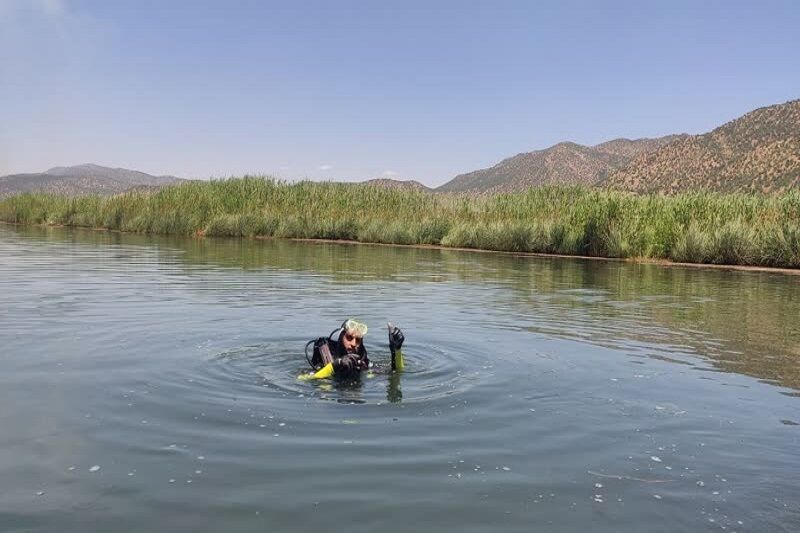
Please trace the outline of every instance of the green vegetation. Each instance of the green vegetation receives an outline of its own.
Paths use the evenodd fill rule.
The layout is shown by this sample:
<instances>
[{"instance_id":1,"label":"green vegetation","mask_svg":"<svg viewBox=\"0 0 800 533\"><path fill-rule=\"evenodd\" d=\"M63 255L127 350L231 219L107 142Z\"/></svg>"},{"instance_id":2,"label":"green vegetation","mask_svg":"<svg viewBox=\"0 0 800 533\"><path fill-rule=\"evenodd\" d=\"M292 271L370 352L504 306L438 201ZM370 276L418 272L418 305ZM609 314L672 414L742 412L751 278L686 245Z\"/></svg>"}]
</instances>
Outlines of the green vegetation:
<instances>
[{"instance_id":1,"label":"green vegetation","mask_svg":"<svg viewBox=\"0 0 800 533\"><path fill-rule=\"evenodd\" d=\"M89 196L72 198L38 193L24 194L0 200L0 220L18 223L95 227L143 233L219 236L340 239L379 243L424 244L492 250L629 258L649 258L702 263L754 265L800 268L800 191L794 190L779 196L698 192L669 197L660 195L637 196L621 192L577 187L542 187L523 192L489 196L442 195L359 184L302 182L291 185L264 178L247 177L239 179L184 183L152 192L131 192L110 197Z\"/></svg>"}]
</instances>

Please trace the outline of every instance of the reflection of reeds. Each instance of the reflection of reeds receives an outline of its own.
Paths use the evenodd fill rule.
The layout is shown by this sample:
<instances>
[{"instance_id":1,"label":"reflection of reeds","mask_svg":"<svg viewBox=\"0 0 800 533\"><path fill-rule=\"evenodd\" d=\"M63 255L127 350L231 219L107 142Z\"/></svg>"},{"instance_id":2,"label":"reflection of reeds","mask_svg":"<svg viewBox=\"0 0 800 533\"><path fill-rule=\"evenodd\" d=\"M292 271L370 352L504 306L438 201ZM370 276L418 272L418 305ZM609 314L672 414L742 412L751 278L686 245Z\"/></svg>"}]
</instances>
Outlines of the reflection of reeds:
<instances>
[{"instance_id":1,"label":"reflection of reeds","mask_svg":"<svg viewBox=\"0 0 800 533\"><path fill-rule=\"evenodd\" d=\"M618 192L576 187L542 187L520 193L481 197L441 195L358 184L299 182L288 184L268 179L247 177L239 179L184 183L154 192L134 192L108 197L68 197L43 194L23 194L0 201L0 219L12 222L96 227L144 233L250 237L259 236L356 240L366 242L405 244L440 244L446 246L495 250L617 257L646 257L690 262L800 267L800 192L794 190L781 196L771 196L696 192L670 197L658 195L636 196Z\"/></svg>"}]
</instances>

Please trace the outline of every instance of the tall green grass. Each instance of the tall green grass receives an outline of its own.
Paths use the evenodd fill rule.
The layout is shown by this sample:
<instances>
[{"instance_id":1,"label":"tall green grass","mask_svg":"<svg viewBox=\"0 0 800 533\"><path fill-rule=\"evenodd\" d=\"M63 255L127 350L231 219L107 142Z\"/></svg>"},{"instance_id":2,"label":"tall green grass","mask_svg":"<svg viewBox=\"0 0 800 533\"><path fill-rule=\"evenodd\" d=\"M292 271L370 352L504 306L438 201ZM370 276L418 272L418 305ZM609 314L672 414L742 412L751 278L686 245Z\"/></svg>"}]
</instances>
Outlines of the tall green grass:
<instances>
[{"instance_id":1,"label":"tall green grass","mask_svg":"<svg viewBox=\"0 0 800 533\"><path fill-rule=\"evenodd\" d=\"M670 197L659 195L638 196L612 191L575 187L542 187L518 193L489 196L440 195L358 184L303 182L289 184L258 176L236 179L185 183L152 192L134 192L108 197L90 196L73 198L37 193L24 194L0 200L0 220L18 223L97 227L128 232L217 236L340 239L379 243L424 244L492 250L628 258L651 258L687 262L770 266L800 268L800 192L794 191L778 196L694 192Z\"/></svg>"}]
</instances>

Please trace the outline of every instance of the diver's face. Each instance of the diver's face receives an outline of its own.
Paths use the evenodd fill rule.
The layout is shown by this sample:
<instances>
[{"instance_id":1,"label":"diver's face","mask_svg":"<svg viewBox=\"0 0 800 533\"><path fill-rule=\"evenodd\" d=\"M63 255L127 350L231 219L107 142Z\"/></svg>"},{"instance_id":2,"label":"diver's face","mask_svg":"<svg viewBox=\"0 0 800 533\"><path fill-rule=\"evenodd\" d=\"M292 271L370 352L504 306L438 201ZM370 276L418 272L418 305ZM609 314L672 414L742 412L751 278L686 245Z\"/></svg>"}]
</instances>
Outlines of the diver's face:
<instances>
[{"instance_id":1,"label":"diver's face","mask_svg":"<svg viewBox=\"0 0 800 533\"><path fill-rule=\"evenodd\" d=\"M347 352L357 352L363 340L352 333L353 332L346 331L344 335L342 336L342 340L344 347Z\"/></svg>"}]
</instances>

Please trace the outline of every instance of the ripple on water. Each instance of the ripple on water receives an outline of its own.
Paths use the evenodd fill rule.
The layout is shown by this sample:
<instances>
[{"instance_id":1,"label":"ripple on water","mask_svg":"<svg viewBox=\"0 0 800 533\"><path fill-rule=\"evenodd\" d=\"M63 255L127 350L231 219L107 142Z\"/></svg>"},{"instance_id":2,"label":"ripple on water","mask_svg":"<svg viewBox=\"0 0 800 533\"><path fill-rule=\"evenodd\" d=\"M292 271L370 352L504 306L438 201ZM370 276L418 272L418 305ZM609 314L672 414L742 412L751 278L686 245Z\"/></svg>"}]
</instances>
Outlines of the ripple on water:
<instances>
[{"instance_id":1,"label":"ripple on water","mask_svg":"<svg viewBox=\"0 0 800 533\"><path fill-rule=\"evenodd\" d=\"M492 376L491 370L478 372L467 370L466 360L477 360L478 354L456 349L445 349L440 346L427 346L422 356L409 347L405 356L407 369L399 375L389 369L389 355L377 352L371 355L373 365L358 382L345 382L330 380L300 381L298 376L311 370L301 352L285 346L303 343L281 341L272 343L232 348L211 357L210 363L203 370L206 374L200 377L208 387L229 394L251 394L255 385L263 388L259 393L280 396L314 397L321 400L376 404L386 402L425 402L465 392L472 387L483 377Z\"/></svg>"}]
</instances>

